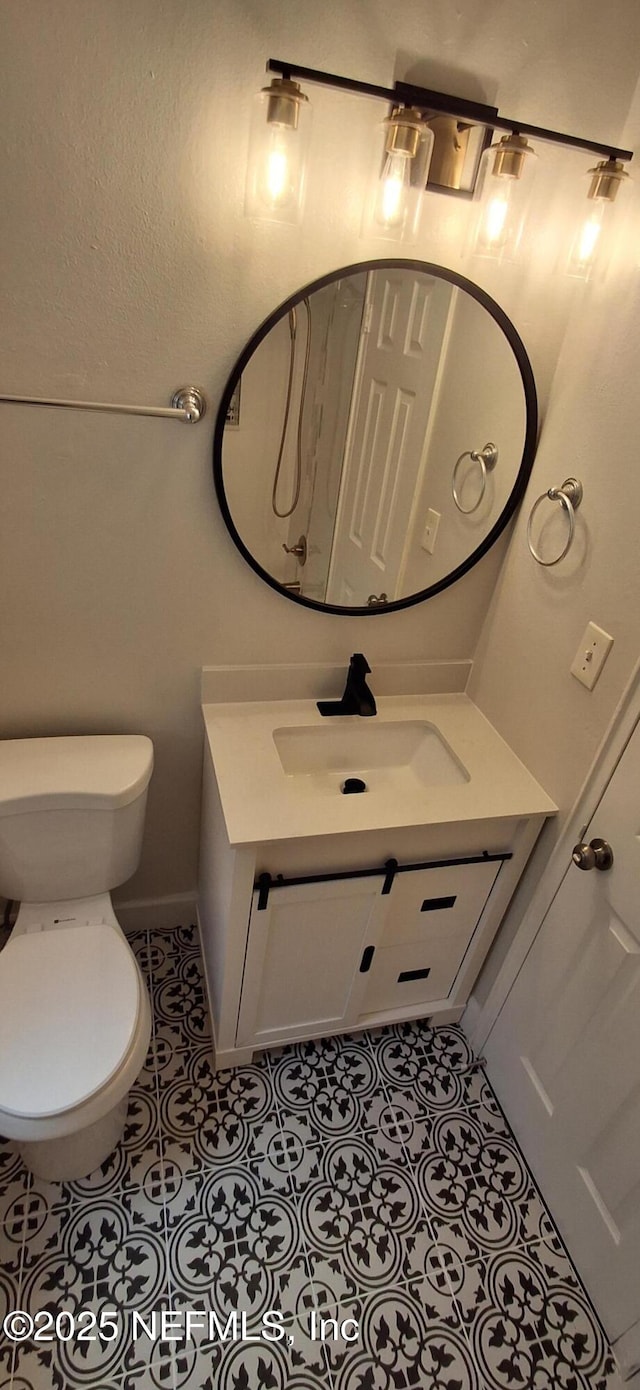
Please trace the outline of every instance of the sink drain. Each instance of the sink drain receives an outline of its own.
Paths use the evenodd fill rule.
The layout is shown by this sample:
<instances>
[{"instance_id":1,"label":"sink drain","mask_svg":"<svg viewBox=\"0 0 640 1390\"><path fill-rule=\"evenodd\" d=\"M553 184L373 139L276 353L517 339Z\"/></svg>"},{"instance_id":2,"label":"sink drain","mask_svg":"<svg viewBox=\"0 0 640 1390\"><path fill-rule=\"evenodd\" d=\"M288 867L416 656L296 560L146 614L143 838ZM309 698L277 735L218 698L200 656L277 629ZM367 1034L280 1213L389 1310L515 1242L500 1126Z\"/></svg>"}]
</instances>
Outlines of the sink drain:
<instances>
[{"instance_id":1,"label":"sink drain","mask_svg":"<svg viewBox=\"0 0 640 1390\"><path fill-rule=\"evenodd\" d=\"M367 785L360 777L350 777L345 780L341 787L342 794L355 794L362 793L367 791Z\"/></svg>"}]
</instances>

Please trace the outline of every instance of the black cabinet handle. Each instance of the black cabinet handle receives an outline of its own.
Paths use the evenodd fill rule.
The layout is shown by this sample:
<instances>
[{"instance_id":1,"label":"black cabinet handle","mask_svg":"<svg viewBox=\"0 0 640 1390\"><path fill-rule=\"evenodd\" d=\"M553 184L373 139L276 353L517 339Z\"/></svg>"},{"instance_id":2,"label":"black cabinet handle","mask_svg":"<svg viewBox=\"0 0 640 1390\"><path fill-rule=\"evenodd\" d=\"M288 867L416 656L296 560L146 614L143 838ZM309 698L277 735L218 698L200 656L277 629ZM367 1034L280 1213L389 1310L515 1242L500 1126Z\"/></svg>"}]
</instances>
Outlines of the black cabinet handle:
<instances>
[{"instance_id":1,"label":"black cabinet handle","mask_svg":"<svg viewBox=\"0 0 640 1390\"><path fill-rule=\"evenodd\" d=\"M366 947L363 953L360 966L360 973L366 973L369 971L375 951L375 947L371 945Z\"/></svg>"},{"instance_id":2,"label":"black cabinet handle","mask_svg":"<svg viewBox=\"0 0 640 1390\"><path fill-rule=\"evenodd\" d=\"M391 858L385 862L385 877L381 893L383 895L387 895L391 893L395 876L398 871L398 862L396 858Z\"/></svg>"}]
</instances>

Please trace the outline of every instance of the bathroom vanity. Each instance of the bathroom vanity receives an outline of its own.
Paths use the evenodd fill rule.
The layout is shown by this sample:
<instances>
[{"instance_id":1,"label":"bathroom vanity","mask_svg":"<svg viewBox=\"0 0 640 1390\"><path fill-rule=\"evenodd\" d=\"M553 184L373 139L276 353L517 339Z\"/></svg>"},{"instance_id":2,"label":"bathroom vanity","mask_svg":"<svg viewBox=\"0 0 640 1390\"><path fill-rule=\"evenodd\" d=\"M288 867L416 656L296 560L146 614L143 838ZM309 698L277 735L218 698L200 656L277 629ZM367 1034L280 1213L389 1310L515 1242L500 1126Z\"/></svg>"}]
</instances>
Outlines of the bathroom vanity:
<instances>
[{"instance_id":1,"label":"bathroom vanity","mask_svg":"<svg viewBox=\"0 0 640 1390\"><path fill-rule=\"evenodd\" d=\"M215 697L203 686L205 741L199 916L218 1066L240 1064L259 1048L421 1016L457 1021L545 819L557 809L464 692L470 663L407 663L374 673L372 709L359 697L337 703L345 673L318 667L245 668L234 685L233 668L213 668ZM531 364L515 327L484 290L449 269L420 261L382 259L339 268L297 291L259 326L234 365L218 411L212 460L216 493L228 533L247 565L284 600L310 610L371 618L427 600L466 575L500 536L522 498L534 459L538 408Z\"/></svg>"},{"instance_id":2,"label":"bathroom vanity","mask_svg":"<svg viewBox=\"0 0 640 1390\"><path fill-rule=\"evenodd\" d=\"M205 735L202 830L198 911L218 1067L240 1065L261 1048L423 1016L444 1023L459 1020L474 982L546 817L557 808L465 693L380 697L376 718L341 717L323 720L312 699L203 704ZM344 794L350 778L365 784L365 791Z\"/></svg>"}]
</instances>

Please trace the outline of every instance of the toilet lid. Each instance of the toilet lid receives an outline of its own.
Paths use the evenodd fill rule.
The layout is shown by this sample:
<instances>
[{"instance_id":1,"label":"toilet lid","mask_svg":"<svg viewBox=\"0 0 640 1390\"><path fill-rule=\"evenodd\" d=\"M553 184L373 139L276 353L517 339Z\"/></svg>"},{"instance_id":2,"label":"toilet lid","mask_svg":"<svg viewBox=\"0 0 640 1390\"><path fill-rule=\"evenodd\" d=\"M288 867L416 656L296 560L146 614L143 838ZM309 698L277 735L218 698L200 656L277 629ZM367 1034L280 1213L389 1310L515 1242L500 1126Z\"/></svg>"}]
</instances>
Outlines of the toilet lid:
<instances>
[{"instance_id":1,"label":"toilet lid","mask_svg":"<svg viewBox=\"0 0 640 1390\"><path fill-rule=\"evenodd\" d=\"M14 1115L36 1119L54 1115L78 1105L102 1088L120 1067L131 1046L138 1018L140 981L135 960L123 936L108 924L94 924L13 936L0 956L0 1109Z\"/></svg>"}]
</instances>

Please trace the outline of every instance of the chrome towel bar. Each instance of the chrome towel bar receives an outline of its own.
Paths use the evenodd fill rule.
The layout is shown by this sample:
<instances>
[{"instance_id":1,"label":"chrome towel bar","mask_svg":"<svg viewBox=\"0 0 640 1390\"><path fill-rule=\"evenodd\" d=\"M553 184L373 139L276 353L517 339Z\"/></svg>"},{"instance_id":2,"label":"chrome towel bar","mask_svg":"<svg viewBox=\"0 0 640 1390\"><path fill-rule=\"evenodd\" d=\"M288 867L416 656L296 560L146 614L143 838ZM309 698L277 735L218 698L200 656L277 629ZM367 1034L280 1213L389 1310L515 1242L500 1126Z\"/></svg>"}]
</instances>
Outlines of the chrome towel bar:
<instances>
[{"instance_id":1,"label":"chrome towel bar","mask_svg":"<svg viewBox=\"0 0 640 1390\"><path fill-rule=\"evenodd\" d=\"M195 386L185 386L178 389L172 397L170 407L164 408L82 401L63 399L53 399L0 394L0 402L21 405L29 405L103 412L170 419L177 419L189 424L196 423L206 414L206 399L203 392Z\"/></svg>"}]
</instances>

